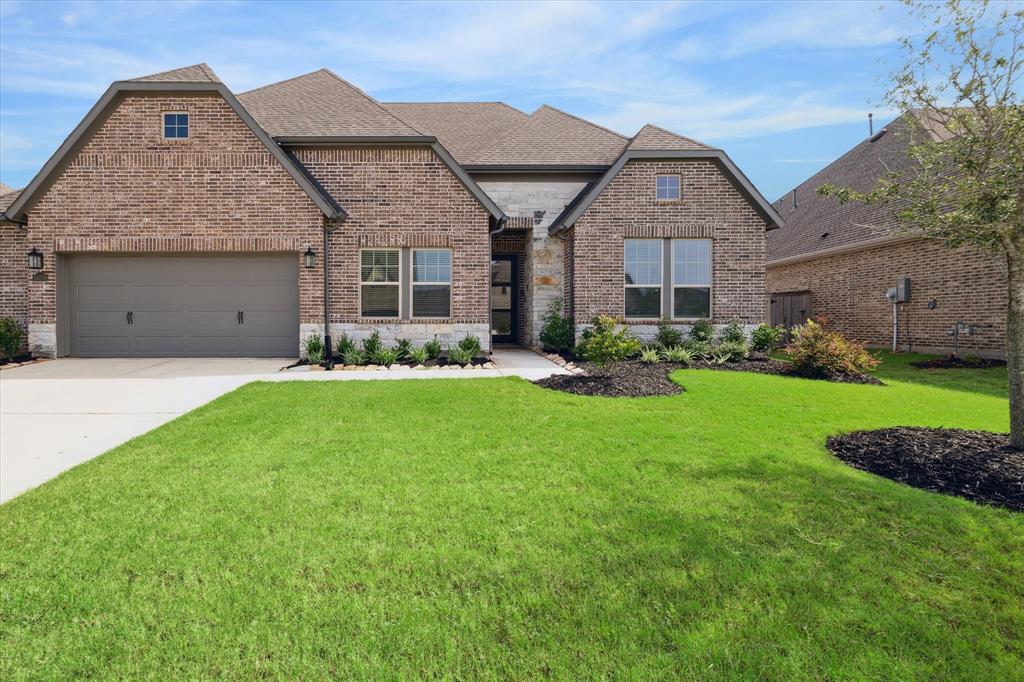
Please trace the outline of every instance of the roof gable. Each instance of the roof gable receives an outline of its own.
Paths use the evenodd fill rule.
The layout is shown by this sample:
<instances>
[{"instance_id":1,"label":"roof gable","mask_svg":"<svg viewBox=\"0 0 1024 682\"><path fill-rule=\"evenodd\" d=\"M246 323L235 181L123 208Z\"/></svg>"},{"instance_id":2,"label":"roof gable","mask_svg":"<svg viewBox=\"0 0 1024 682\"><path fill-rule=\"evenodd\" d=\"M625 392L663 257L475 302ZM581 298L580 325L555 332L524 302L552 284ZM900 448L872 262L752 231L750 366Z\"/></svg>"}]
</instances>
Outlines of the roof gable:
<instances>
[{"instance_id":1,"label":"roof gable","mask_svg":"<svg viewBox=\"0 0 1024 682\"><path fill-rule=\"evenodd\" d=\"M535 165L539 166L576 165L592 165L609 166L626 148L629 141L622 135L544 104L526 120L512 128L492 145L466 161L467 165Z\"/></svg>"},{"instance_id":2,"label":"roof gable","mask_svg":"<svg viewBox=\"0 0 1024 682\"><path fill-rule=\"evenodd\" d=\"M478 154L490 147L495 141L514 127L530 119L529 115L502 102L434 102L426 103L404 102L383 103L387 109L423 133L435 136L459 163L467 163Z\"/></svg>"},{"instance_id":3,"label":"roof gable","mask_svg":"<svg viewBox=\"0 0 1024 682\"><path fill-rule=\"evenodd\" d=\"M131 79L127 82L187 82L191 83L208 82L220 83L221 81L207 64L202 63Z\"/></svg>"},{"instance_id":4,"label":"roof gable","mask_svg":"<svg viewBox=\"0 0 1024 682\"><path fill-rule=\"evenodd\" d=\"M687 137L676 134L662 128L647 123L633 138L629 145L629 149L636 150L679 150L712 149L712 147Z\"/></svg>"},{"instance_id":5,"label":"roof gable","mask_svg":"<svg viewBox=\"0 0 1024 682\"><path fill-rule=\"evenodd\" d=\"M349 136L421 136L420 132L400 119L367 94L326 69L320 70L240 94L238 98L265 130L275 137L322 136L340 137Z\"/></svg>"}]
</instances>

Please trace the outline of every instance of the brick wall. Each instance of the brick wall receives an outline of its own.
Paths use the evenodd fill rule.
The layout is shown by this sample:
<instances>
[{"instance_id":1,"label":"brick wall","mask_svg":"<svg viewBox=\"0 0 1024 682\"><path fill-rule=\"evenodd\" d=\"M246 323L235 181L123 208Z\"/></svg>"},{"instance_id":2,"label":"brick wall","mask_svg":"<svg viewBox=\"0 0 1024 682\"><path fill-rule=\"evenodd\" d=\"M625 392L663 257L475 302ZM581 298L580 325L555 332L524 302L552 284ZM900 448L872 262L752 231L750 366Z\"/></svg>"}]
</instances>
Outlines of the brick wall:
<instances>
[{"instance_id":1,"label":"brick wall","mask_svg":"<svg viewBox=\"0 0 1024 682\"><path fill-rule=\"evenodd\" d=\"M737 318L748 324L761 323L765 316L765 223L712 160L663 161L633 161L626 164L575 224L572 236L572 273L573 313L576 324L585 324L597 314L624 315L623 239L628 238L709 238L713 240L712 312L716 323L721 324ZM655 196L656 178L660 173L681 175L682 198L675 202L657 201Z\"/></svg>"},{"instance_id":2,"label":"brick wall","mask_svg":"<svg viewBox=\"0 0 1024 682\"><path fill-rule=\"evenodd\" d=\"M900 306L900 343L905 350L910 343L917 350L947 351L952 347L948 332L958 319L975 326L975 335L961 338L961 349L996 355L1005 354L1007 279L1005 263L969 248L951 250L937 242L918 239L768 268L768 292L811 291L811 314L827 316L832 326L843 334L874 346L889 347L892 337L892 306L883 296L887 289L896 286L898 277L909 276L912 280L910 302ZM928 309L929 299L936 299L935 309Z\"/></svg>"},{"instance_id":3,"label":"brick wall","mask_svg":"<svg viewBox=\"0 0 1024 682\"><path fill-rule=\"evenodd\" d=\"M291 150L324 188L342 204L349 216L331 236L331 322L362 326L377 324L393 326L404 323L417 324L417 320L403 320L362 318L359 314L359 249L365 247L445 247L453 250L452 295L451 317L443 320L431 319L409 328L414 331L425 323L435 329L439 325L457 325L459 329L473 329L477 335L486 335L489 323L488 295L490 276L488 213L429 147L301 147ZM480 338L486 346L490 338Z\"/></svg>"},{"instance_id":4,"label":"brick wall","mask_svg":"<svg viewBox=\"0 0 1024 682\"><path fill-rule=\"evenodd\" d=\"M25 237L25 231L14 224L0 222L0 317L11 317L19 324L24 334L27 328L26 305L26 287L32 271L28 270L26 254L29 250Z\"/></svg>"},{"instance_id":5,"label":"brick wall","mask_svg":"<svg viewBox=\"0 0 1024 682\"><path fill-rule=\"evenodd\" d=\"M27 244L43 250L46 281L28 281L28 323L40 332L35 352L48 355L56 317L55 252L96 251L167 252L210 251L292 251L297 259L308 244L320 244L323 214L218 94L180 96L128 94L122 98L29 213ZM322 318L322 270L300 268L300 315L305 322ZM161 112L166 111L190 112L190 138L163 140Z\"/></svg>"}]
</instances>

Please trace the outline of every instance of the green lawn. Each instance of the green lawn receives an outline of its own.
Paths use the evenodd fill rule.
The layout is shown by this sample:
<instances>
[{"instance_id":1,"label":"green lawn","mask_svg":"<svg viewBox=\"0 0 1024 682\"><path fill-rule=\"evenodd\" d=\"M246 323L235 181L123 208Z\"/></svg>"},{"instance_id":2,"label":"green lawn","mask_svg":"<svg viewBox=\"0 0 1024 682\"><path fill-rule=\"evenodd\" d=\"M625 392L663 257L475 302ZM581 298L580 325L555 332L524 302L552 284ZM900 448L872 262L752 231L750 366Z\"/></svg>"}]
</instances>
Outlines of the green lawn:
<instances>
[{"instance_id":1,"label":"green lawn","mask_svg":"<svg viewBox=\"0 0 1024 682\"><path fill-rule=\"evenodd\" d=\"M878 373L889 386L844 385L733 372L683 371L674 375L687 392L668 398L622 399L586 398L548 391L516 379L251 384L0 507L0 678L373 678L477 678L1022 679L1024 659L1024 515L917 490L848 468L824 451L825 436L843 431L903 424L1007 430L1006 373L917 374L891 357Z\"/></svg>"}]
</instances>

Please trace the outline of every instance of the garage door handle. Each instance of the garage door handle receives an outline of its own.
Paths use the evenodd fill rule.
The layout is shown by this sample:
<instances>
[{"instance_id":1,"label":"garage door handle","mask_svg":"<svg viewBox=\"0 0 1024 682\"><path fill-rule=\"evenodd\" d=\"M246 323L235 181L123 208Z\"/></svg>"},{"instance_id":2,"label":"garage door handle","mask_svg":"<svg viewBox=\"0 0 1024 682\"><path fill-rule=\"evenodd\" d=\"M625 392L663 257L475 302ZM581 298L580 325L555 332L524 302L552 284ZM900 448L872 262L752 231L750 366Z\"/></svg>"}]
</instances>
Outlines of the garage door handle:
<instances>
[{"instance_id":1,"label":"garage door handle","mask_svg":"<svg viewBox=\"0 0 1024 682\"><path fill-rule=\"evenodd\" d=\"M244 311L238 311L237 316L238 325L239 324L244 324Z\"/></svg>"},{"instance_id":2,"label":"garage door handle","mask_svg":"<svg viewBox=\"0 0 1024 682\"><path fill-rule=\"evenodd\" d=\"M133 313L134 312L131 311L127 312L127 322L129 325L133 324Z\"/></svg>"}]
</instances>

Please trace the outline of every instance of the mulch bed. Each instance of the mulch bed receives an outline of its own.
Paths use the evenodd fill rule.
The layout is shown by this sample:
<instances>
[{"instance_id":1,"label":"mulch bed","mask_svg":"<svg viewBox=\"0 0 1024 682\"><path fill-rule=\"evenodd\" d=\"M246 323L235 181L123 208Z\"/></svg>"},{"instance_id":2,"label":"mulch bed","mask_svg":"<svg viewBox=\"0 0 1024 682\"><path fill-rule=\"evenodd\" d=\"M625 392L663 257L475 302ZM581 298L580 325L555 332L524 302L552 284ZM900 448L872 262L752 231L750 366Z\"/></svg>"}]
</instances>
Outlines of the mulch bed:
<instances>
[{"instance_id":1,"label":"mulch bed","mask_svg":"<svg viewBox=\"0 0 1024 682\"><path fill-rule=\"evenodd\" d=\"M929 360L910 363L912 367L923 369L980 369L1006 366L1006 361L997 359L988 359L976 357L962 357L951 355L947 355Z\"/></svg>"},{"instance_id":2,"label":"mulch bed","mask_svg":"<svg viewBox=\"0 0 1024 682\"><path fill-rule=\"evenodd\" d=\"M1010 448L1008 435L979 431L909 427L898 427L871 431L860 431L828 438L827 448L840 459L854 467L915 487L939 493L954 495L977 502L1018 511L1024 510L1024 451Z\"/></svg>"},{"instance_id":3,"label":"mulch bed","mask_svg":"<svg viewBox=\"0 0 1024 682\"><path fill-rule=\"evenodd\" d=\"M688 366L678 363L667 363L647 364L634 360L619 362L603 370L592 363L576 361L576 365L585 370L586 374L574 375L558 375L535 381L538 386L575 394L612 397L640 397L673 395L683 392L682 387L668 379L668 374L676 370L685 368L751 372L783 376L793 376L838 382L882 385L881 381L872 376L863 374L835 374L827 376L806 377L795 372L789 364L769 358L754 356L742 362L718 364L701 361Z\"/></svg>"}]
</instances>

